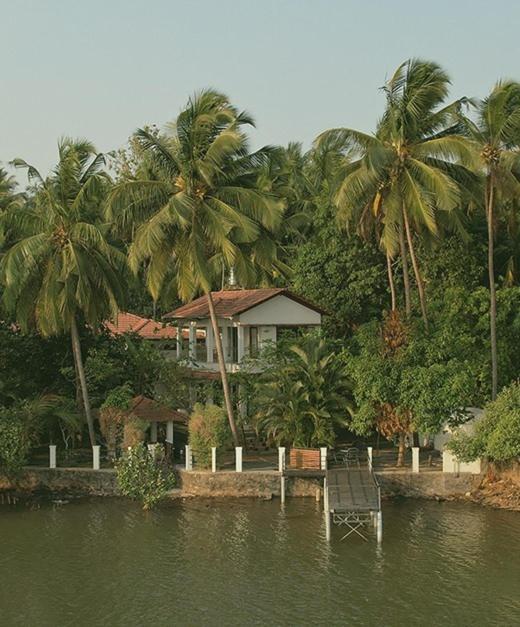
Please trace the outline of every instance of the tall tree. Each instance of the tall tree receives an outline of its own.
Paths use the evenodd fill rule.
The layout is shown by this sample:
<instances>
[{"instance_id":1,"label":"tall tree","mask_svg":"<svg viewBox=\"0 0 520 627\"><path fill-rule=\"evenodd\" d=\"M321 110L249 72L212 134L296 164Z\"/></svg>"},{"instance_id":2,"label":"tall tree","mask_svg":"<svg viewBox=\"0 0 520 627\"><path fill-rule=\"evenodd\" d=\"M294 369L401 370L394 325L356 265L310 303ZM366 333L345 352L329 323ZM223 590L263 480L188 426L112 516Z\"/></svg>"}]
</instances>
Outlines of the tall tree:
<instances>
[{"instance_id":1,"label":"tall tree","mask_svg":"<svg viewBox=\"0 0 520 627\"><path fill-rule=\"evenodd\" d=\"M493 401L496 397L498 390L498 363L496 325L497 314L496 305L496 288L494 260L494 244L496 224L498 223L497 209L501 208L507 198L518 198L520 191L519 179L520 175L520 84L510 81L497 83L488 97L477 103L477 118L475 122L466 116L463 120L475 151L476 156L479 160L480 170L484 177L484 205L487 223L488 245L488 268L490 299L490 334L492 373L492 386L491 395Z\"/></svg>"},{"instance_id":2,"label":"tall tree","mask_svg":"<svg viewBox=\"0 0 520 627\"><path fill-rule=\"evenodd\" d=\"M109 180L103 169L104 159L88 141L65 139L59 143L59 161L49 177L44 179L34 167L19 158L12 162L18 167L26 168L33 192L24 207L5 212L4 218L13 239L0 264L0 277L4 287L3 299L6 307L14 312L17 321L23 329L33 326L44 336L70 333L73 351L91 443L95 444L96 439L85 375L78 327L81 322L94 326L116 313L125 293L122 279L126 260L124 255L107 241L107 226L100 221L102 202Z\"/></svg>"},{"instance_id":3,"label":"tall tree","mask_svg":"<svg viewBox=\"0 0 520 627\"><path fill-rule=\"evenodd\" d=\"M108 204L108 213L123 230L131 228L136 232L129 250L130 264L135 271L145 263L147 285L155 300L172 280L184 302L200 292L206 295L216 347L227 413L235 444L239 443L222 344L212 296L212 287L219 284L223 269L233 268L243 286L254 282L258 267L272 274L273 270L282 267L272 235L280 225L284 205L275 196L258 185L258 169L266 165L270 149L250 153L244 127L253 125L253 120L247 113L238 111L224 95L208 89L196 95L162 136L143 129L136 131L136 137L148 159L149 170L154 176L123 181L114 188Z\"/></svg>"},{"instance_id":4,"label":"tall tree","mask_svg":"<svg viewBox=\"0 0 520 627\"><path fill-rule=\"evenodd\" d=\"M455 117L465 99L444 106L450 82L445 72L435 63L412 59L402 64L384 87L387 100L387 107L374 135L346 128L328 130L317 139L317 145L332 138L343 143L345 152L349 152L352 158L339 177L336 202L341 220L366 220L372 213L380 227L380 245L391 258L398 253L402 256L407 310L410 302L407 255L409 253L417 285L422 316L427 329L428 323L424 286L415 248L414 235L426 233L437 236L439 232L438 211L451 213L460 203L460 190L455 177L457 165L470 166L473 155Z\"/></svg>"}]
</instances>

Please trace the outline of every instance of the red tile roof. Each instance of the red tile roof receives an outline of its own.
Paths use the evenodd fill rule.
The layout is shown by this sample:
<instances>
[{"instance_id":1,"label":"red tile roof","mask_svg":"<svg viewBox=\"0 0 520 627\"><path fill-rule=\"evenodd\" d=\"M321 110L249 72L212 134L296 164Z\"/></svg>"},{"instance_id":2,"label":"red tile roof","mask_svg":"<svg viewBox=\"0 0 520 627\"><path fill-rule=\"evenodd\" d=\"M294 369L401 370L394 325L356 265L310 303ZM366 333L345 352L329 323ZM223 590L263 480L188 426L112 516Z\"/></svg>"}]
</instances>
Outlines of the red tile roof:
<instances>
[{"instance_id":1,"label":"red tile roof","mask_svg":"<svg viewBox=\"0 0 520 627\"><path fill-rule=\"evenodd\" d=\"M133 398L131 408L128 414L149 422L165 422L172 421L177 423L186 424L188 419L187 415L181 412L173 410L152 399L140 395Z\"/></svg>"},{"instance_id":2,"label":"red tile roof","mask_svg":"<svg viewBox=\"0 0 520 627\"><path fill-rule=\"evenodd\" d=\"M262 288L258 289L228 290L212 292L216 315L221 318L230 318L235 315L243 313L248 310L279 295L282 295L322 314L326 313L323 309L284 288ZM183 319L190 320L209 318L209 310L206 296L202 296L165 315L164 319Z\"/></svg>"},{"instance_id":3,"label":"red tile roof","mask_svg":"<svg viewBox=\"0 0 520 627\"><path fill-rule=\"evenodd\" d=\"M104 323L106 328L114 335L121 335L127 333L136 333L146 339L158 340L167 339L175 339L177 335L177 329L172 326L166 326L162 323L130 313L124 312L119 312L115 321L107 321ZM188 337L188 329L183 330L183 337Z\"/></svg>"}]
</instances>

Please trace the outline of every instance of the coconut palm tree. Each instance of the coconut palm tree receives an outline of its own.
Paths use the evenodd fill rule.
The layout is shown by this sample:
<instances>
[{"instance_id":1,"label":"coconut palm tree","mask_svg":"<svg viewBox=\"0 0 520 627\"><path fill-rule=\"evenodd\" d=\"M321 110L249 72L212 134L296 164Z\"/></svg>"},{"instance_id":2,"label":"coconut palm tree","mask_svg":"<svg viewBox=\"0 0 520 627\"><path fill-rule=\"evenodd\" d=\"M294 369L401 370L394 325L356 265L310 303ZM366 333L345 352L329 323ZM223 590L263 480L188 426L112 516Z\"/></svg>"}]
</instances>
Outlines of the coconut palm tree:
<instances>
[{"instance_id":1,"label":"coconut palm tree","mask_svg":"<svg viewBox=\"0 0 520 627\"><path fill-rule=\"evenodd\" d=\"M344 127L327 131L318 137L316 144L333 139L345 146L344 150L351 154L351 162L345 166L340 174L335 201L339 211L338 216L341 221L364 220L372 213L380 227L380 244L390 261L399 251L403 264L406 311L410 310L410 286L407 257L409 253L418 289L422 316L427 329L428 323L424 285L415 249L414 236L426 233L437 236L439 232L438 212L452 212L459 206L461 192L455 176L458 163L465 167L473 164L473 156L456 116L465 99L444 106L450 82L445 72L435 63L413 59L401 64L384 87L387 103L386 109L374 136Z\"/></svg>"},{"instance_id":2,"label":"coconut palm tree","mask_svg":"<svg viewBox=\"0 0 520 627\"><path fill-rule=\"evenodd\" d=\"M206 295L215 341L227 413L235 443L239 444L222 345L211 290L221 279L223 269L233 268L243 286L254 283L258 267L271 274L275 268L283 269L278 257L273 235L280 224L284 204L258 185L258 169L265 166L270 150L266 148L250 154L244 127L253 125L253 120L247 113L238 111L224 95L208 89L194 96L165 134L157 135L140 128L135 135L148 159L148 169L152 176L123 181L113 189L108 204L108 214L122 230L133 231L134 235L129 251L130 264L135 271L145 263L147 285L154 299L173 281L181 298L186 301L201 292Z\"/></svg>"},{"instance_id":3,"label":"coconut palm tree","mask_svg":"<svg viewBox=\"0 0 520 627\"><path fill-rule=\"evenodd\" d=\"M100 210L109 180L103 169L104 159L88 141L65 139L59 143L59 162L48 178L44 179L34 167L19 158L13 162L15 166L27 169L32 195L23 207L6 211L4 221L9 226L12 241L0 263L0 278L4 287L3 299L7 309L13 311L22 330L34 325L43 336L71 333L73 351L91 443L95 445L95 432L84 370L78 326L82 321L93 327L117 312L125 293L123 277L126 257L107 241L107 226L100 222Z\"/></svg>"},{"instance_id":4,"label":"coconut palm tree","mask_svg":"<svg viewBox=\"0 0 520 627\"><path fill-rule=\"evenodd\" d=\"M492 401L496 398L498 387L498 363L496 329L496 291L494 257L494 243L495 231L498 220L497 211L507 199L519 198L520 189L520 84L512 81L499 82L495 86L489 96L476 104L477 117L475 121L466 116L462 118L477 159L479 170L484 178L483 192L488 234L488 267L490 298L490 332L492 375Z\"/></svg>"}]
</instances>

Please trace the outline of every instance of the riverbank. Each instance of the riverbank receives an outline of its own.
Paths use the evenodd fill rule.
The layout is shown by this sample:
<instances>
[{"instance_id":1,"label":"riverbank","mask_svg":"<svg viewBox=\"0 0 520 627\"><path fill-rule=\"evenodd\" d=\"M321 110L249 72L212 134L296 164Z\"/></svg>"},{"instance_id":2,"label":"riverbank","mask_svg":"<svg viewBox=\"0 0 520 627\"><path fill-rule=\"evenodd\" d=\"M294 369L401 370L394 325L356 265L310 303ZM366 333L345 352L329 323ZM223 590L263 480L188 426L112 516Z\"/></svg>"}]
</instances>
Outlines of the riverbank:
<instances>
[{"instance_id":1,"label":"riverbank","mask_svg":"<svg viewBox=\"0 0 520 627\"><path fill-rule=\"evenodd\" d=\"M445 500L469 500L483 505L520 511L520 472L516 469L504 469L489 467L485 475L474 475L467 473L454 474L431 470L420 473L412 473L408 470L391 469L375 473L380 484L383 499L399 497ZM279 473L271 470L246 471L239 473L232 471L221 471L217 472L176 470L178 488L170 492L170 498L249 498L272 499L280 496L281 483ZM60 468L52 469L37 467L28 467L15 481L0 477L0 492L10 491L23 494L38 493L65 494L81 496L120 496L115 471L110 469L94 470L86 468ZM287 477L286 482L286 497L321 497L322 477L312 476Z\"/></svg>"}]
</instances>

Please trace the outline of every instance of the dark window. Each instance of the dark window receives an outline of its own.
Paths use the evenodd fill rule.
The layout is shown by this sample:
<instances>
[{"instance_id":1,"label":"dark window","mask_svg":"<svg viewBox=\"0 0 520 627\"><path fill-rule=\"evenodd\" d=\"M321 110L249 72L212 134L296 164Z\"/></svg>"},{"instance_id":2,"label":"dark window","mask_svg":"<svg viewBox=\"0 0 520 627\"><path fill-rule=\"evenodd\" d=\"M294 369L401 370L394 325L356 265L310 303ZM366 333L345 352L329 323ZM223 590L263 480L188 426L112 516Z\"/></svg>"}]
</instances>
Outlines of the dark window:
<instances>
[{"instance_id":1,"label":"dark window","mask_svg":"<svg viewBox=\"0 0 520 627\"><path fill-rule=\"evenodd\" d=\"M258 357L258 327L249 327L249 353L251 357Z\"/></svg>"}]
</instances>

